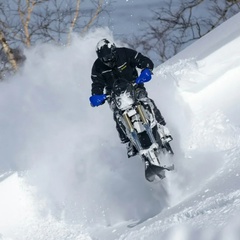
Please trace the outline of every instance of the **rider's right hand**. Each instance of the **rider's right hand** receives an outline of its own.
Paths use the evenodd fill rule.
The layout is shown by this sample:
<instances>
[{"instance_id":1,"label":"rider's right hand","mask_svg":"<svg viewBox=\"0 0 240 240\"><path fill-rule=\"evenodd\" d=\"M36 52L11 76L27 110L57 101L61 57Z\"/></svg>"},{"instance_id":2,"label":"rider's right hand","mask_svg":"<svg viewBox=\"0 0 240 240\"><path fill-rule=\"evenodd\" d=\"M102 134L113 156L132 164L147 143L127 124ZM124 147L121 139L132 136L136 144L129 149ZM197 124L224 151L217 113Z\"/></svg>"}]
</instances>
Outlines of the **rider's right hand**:
<instances>
[{"instance_id":1,"label":"rider's right hand","mask_svg":"<svg viewBox=\"0 0 240 240\"><path fill-rule=\"evenodd\" d=\"M102 94L100 95L93 95L89 98L91 106L94 107L96 107L105 103L106 98L106 94Z\"/></svg>"}]
</instances>

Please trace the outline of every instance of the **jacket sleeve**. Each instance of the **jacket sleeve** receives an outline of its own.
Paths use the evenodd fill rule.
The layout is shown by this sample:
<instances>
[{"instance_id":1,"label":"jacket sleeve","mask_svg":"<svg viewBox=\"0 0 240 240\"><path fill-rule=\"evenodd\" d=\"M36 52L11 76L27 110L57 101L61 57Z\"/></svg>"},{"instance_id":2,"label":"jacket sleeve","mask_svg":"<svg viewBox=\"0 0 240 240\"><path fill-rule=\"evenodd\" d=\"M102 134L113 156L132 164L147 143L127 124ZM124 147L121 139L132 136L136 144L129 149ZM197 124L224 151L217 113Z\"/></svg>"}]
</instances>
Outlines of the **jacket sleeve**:
<instances>
[{"instance_id":1,"label":"jacket sleeve","mask_svg":"<svg viewBox=\"0 0 240 240\"><path fill-rule=\"evenodd\" d=\"M149 68L151 70L153 70L154 66L154 65L151 59L141 54L141 53L131 49L126 49L127 54L129 57L130 59L130 63L134 66L132 67L137 67L141 69Z\"/></svg>"},{"instance_id":2,"label":"jacket sleeve","mask_svg":"<svg viewBox=\"0 0 240 240\"><path fill-rule=\"evenodd\" d=\"M104 81L101 75L97 70L95 64L94 64L92 68L91 78L92 80L92 87L91 91L92 95L99 95L103 94L104 89L105 85L104 86Z\"/></svg>"}]
</instances>

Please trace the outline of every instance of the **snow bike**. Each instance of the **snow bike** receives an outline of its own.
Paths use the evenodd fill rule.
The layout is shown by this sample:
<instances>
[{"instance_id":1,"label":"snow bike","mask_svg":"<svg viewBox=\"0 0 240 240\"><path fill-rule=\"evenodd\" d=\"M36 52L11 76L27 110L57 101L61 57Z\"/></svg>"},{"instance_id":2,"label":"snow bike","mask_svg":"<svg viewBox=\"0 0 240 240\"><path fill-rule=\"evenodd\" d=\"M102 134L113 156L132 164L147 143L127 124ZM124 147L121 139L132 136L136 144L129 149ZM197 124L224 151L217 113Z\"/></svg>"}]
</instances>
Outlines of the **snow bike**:
<instances>
[{"instance_id":1,"label":"snow bike","mask_svg":"<svg viewBox=\"0 0 240 240\"><path fill-rule=\"evenodd\" d=\"M157 176L161 179L165 178L165 170L170 171L174 169L174 165L166 166L161 161L161 155L174 155L173 151L169 143L172 139L171 135L166 127L159 124L156 120L151 101L147 97L143 98L137 99L136 95L137 84L133 83L133 84L123 79L119 79L114 82L111 95L107 96L108 102L113 105L112 109L114 109L118 123L136 149L138 154L145 164L145 178L150 182L154 181L155 177Z\"/></svg>"}]
</instances>

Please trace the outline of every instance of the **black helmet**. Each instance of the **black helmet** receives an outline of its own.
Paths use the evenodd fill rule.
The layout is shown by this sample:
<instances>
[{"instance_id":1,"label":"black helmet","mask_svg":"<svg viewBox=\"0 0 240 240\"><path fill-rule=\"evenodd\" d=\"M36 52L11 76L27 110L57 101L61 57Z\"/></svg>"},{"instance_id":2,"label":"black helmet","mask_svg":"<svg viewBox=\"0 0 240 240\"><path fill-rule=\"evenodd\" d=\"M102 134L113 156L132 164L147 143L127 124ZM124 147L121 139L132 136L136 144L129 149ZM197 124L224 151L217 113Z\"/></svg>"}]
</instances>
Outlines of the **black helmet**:
<instances>
[{"instance_id":1,"label":"black helmet","mask_svg":"<svg viewBox=\"0 0 240 240\"><path fill-rule=\"evenodd\" d=\"M99 41L96 47L96 52L99 59L106 65L111 68L115 66L116 64L116 47L114 43L112 43L106 39L101 39L103 40Z\"/></svg>"}]
</instances>

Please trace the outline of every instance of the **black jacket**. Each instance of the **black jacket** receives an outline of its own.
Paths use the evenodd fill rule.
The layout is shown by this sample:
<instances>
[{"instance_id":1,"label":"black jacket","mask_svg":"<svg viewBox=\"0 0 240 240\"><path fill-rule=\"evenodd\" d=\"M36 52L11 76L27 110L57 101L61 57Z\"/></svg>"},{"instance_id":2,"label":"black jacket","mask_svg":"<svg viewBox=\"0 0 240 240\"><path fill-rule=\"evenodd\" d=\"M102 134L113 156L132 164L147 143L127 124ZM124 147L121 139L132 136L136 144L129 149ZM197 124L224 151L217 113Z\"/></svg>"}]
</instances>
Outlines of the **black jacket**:
<instances>
[{"instance_id":1,"label":"black jacket","mask_svg":"<svg viewBox=\"0 0 240 240\"><path fill-rule=\"evenodd\" d=\"M136 51L128 48L116 48L116 65L114 68L110 68L104 64L102 62L99 58L94 63L92 69L92 76L91 74L92 82L92 95L98 95L103 94L105 89L107 93L110 93L114 82L114 80L121 78L125 79L132 82L138 77L138 73L136 67L140 69L148 68L152 70L154 66L153 62L147 57Z\"/></svg>"}]
</instances>

